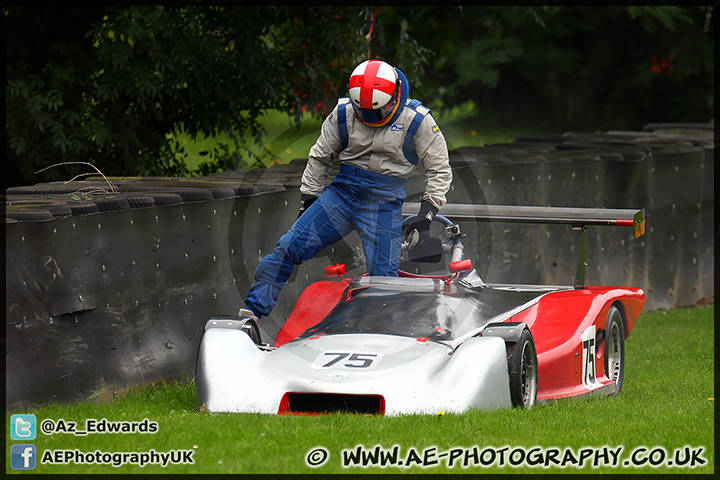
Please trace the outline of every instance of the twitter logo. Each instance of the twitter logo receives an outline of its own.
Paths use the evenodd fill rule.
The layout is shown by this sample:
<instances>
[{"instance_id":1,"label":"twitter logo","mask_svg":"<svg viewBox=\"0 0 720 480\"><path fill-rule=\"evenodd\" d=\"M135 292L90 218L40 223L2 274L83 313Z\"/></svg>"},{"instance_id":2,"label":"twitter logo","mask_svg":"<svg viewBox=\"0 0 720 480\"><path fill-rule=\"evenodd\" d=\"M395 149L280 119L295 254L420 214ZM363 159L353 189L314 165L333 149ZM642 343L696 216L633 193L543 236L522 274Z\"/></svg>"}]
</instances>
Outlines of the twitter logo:
<instances>
[{"instance_id":1,"label":"twitter logo","mask_svg":"<svg viewBox=\"0 0 720 480\"><path fill-rule=\"evenodd\" d=\"M11 434L11 439L16 440L35 440L37 432L36 416L33 414L15 414L11 416L10 426Z\"/></svg>"}]
</instances>

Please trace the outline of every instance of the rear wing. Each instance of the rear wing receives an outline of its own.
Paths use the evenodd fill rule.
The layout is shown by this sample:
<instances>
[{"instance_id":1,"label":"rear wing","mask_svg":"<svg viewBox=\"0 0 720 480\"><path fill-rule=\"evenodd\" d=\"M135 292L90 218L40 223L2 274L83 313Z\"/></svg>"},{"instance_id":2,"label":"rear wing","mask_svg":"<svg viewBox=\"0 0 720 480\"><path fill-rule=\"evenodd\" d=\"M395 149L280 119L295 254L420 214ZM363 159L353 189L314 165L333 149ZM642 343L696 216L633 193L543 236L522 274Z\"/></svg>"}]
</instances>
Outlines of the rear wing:
<instances>
[{"instance_id":1,"label":"rear wing","mask_svg":"<svg viewBox=\"0 0 720 480\"><path fill-rule=\"evenodd\" d=\"M580 232L580 255L575 285L576 288L583 288L587 266L586 259L586 247L585 228L589 225L598 225L628 227L632 227L634 239L642 236L645 232L645 218L644 209L614 209L592 208L556 207L498 205L456 204L445 204L441 209L440 214L452 221L478 221L516 223L558 224L570 225L572 229ZM415 215L420 209L419 203L405 203L403 207L403 215Z\"/></svg>"}]
</instances>

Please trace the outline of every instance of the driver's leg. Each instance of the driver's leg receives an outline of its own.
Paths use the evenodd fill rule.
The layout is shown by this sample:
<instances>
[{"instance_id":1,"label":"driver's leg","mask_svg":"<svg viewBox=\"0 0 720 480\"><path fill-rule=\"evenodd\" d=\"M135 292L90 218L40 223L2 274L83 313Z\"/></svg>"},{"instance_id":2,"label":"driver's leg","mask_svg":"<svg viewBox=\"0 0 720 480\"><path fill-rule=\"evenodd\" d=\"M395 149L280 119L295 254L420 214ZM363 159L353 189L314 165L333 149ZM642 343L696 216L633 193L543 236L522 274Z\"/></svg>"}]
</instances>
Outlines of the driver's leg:
<instances>
[{"instance_id":1,"label":"driver's leg","mask_svg":"<svg viewBox=\"0 0 720 480\"><path fill-rule=\"evenodd\" d=\"M314 257L323 249L339 240L352 230L352 201L347 200L348 194L335 185L327 187L324 192L297 220L288 233L282 236L272 253L263 258L256 270L254 276L255 283L246 296L245 303L257 316L267 316L277 303L280 294L296 266Z\"/></svg>"},{"instance_id":2,"label":"driver's leg","mask_svg":"<svg viewBox=\"0 0 720 480\"><path fill-rule=\"evenodd\" d=\"M383 186L369 186L364 191L363 197L355 217L356 229L362 241L365 254L368 273L375 276L398 276L399 261L401 248L402 206L405 196L404 188L399 188Z\"/></svg>"}]
</instances>

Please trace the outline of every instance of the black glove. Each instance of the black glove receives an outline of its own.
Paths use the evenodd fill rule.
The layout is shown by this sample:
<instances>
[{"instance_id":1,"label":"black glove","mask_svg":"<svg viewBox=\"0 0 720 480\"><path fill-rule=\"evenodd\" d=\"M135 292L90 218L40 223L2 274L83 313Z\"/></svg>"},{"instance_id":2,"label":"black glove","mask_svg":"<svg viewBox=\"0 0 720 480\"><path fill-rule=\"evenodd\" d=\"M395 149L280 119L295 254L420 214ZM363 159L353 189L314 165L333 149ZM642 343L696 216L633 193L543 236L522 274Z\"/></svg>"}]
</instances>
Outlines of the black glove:
<instances>
[{"instance_id":1,"label":"black glove","mask_svg":"<svg viewBox=\"0 0 720 480\"><path fill-rule=\"evenodd\" d=\"M430 224L438 211L438 208L428 201L423 199L420 206L420 210L416 219L407 226L407 231L410 236L415 229L421 237L425 237L429 235Z\"/></svg>"},{"instance_id":2,"label":"black glove","mask_svg":"<svg viewBox=\"0 0 720 480\"><path fill-rule=\"evenodd\" d=\"M301 199L298 217L299 218L317 199L318 197L311 195L305 194L301 194Z\"/></svg>"},{"instance_id":3,"label":"black glove","mask_svg":"<svg viewBox=\"0 0 720 480\"><path fill-rule=\"evenodd\" d=\"M422 200L417 218L407 226L407 233L409 260L414 262L431 263L438 263L442 258L442 241L438 238L430 237L430 225L438 210L433 204L426 200Z\"/></svg>"}]
</instances>

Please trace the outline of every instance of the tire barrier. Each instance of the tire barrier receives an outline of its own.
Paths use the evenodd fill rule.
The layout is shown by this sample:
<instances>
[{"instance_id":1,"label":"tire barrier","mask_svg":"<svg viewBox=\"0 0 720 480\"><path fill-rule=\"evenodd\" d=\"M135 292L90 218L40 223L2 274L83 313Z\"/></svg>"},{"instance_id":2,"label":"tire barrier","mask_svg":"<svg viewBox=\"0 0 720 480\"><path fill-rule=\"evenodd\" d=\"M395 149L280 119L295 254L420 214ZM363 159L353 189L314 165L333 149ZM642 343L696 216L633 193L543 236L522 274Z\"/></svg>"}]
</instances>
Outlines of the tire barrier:
<instances>
[{"instance_id":1,"label":"tire barrier","mask_svg":"<svg viewBox=\"0 0 720 480\"><path fill-rule=\"evenodd\" d=\"M10 188L5 192L6 278L6 407L11 408L48 402L113 397L131 386L161 380L191 378L202 327L211 315L235 314L252 282L255 268L297 217L300 178L306 162L295 160L285 165L192 178L91 178L70 183L56 182ZM613 132L519 137L513 143L454 149L450 155L455 177L447 201L463 203L613 208L646 208L646 235L635 240L626 229L590 227L587 232L588 284L638 286L647 292L646 310L694 304L714 296L714 132L704 125L649 125L639 132ZM461 223L466 254L486 282L573 285L580 239L568 226ZM263 341L271 341L289 314L296 298L309 283L324 279L323 266L344 262L350 276L365 271L360 239L354 233L296 269L271 316L260 321ZM419 201L424 189L424 176L418 173L407 181L408 201ZM402 269L435 274L444 266L400 264Z\"/></svg>"}]
</instances>

